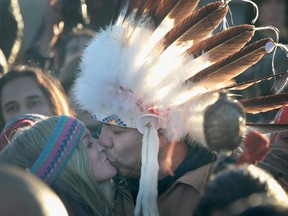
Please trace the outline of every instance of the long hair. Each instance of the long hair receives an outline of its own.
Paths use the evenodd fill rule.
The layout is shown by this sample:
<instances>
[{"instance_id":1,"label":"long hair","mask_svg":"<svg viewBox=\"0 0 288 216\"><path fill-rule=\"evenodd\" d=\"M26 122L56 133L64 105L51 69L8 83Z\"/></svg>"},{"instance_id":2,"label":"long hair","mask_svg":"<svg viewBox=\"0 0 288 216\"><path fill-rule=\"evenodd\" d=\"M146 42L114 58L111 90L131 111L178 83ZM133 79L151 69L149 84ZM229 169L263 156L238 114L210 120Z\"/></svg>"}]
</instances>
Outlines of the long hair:
<instances>
[{"instance_id":1,"label":"long hair","mask_svg":"<svg viewBox=\"0 0 288 216\"><path fill-rule=\"evenodd\" d=\"M15 79L21 77L32 77L39 86L40 89L48 101L51 109L54 115L67 114L65 115L74 116L73 112L69 105L67 97L59 81L51 75L41 70L39 67L31 66L20 65L9 71L0 79L0 103L2 99L1 94L2 90L6 84ZM3 111L0 105L0 126L0 131L5 124L3 116Z\"/></svg>"},{"instance_id":2,"label":"long hair","mask_svg":"<svg viewBox=\"0 0 288 216\"><path fill-rule=\"evenodd\" d=\"M62 200L70 214L68 215L76 215L80 213L82 216L85 211L85 215L113 215L110 201L113 196L112 182L108 181L100 185L93 177L93 174L90 161L84 145L80 142L68 160L67 164L63 169L57 180L51 186ZM59 117L51 117L36 123L33 127L20 129L16 133L11 141L11 144L6 147L0 155L0 163L6 163L27 169L30 169L42 151L53 131L58 121ZM79 211L76 214L75 211Z\"/></svg>"}]
</instances>

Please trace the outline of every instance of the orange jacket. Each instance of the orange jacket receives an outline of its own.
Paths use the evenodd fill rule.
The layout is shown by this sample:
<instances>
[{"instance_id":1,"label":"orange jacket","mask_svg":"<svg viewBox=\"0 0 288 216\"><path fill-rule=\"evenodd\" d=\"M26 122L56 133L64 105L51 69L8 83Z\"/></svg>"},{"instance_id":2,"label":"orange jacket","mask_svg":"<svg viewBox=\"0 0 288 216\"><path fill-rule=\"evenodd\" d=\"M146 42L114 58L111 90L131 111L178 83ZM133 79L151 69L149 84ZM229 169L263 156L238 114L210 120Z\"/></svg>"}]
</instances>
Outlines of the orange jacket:
<instances>
[{"instance_id":1,"label":"orange jacket","mask_svg":"<svg viewBox=\"0 0 288 216\"><path fill-rule=\"evenodd\" d=\"M186 173L178 179L158 198L158 207L160 216L173 216L177 215L186 216L190 216L192 215L200 197L200 195L209 179L212 169L213 165L210 163L199 168L195 170L190 171ZM127 189L121 188L117 188L116 195L116 199L115 208L114 212L116 216L134 216L134 202L131 193Z\"/></svg>"}]
</instances>

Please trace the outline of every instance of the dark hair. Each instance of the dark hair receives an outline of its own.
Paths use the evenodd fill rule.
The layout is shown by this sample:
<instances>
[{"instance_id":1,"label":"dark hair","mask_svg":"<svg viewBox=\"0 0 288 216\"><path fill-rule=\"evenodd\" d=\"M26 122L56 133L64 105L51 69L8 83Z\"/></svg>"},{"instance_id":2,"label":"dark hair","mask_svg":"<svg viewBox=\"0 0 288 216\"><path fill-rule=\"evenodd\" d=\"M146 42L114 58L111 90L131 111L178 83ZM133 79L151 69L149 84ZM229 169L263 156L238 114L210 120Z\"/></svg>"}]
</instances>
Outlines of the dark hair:
<instances>
[{"instance_id":1,"label":"dark hair","mask_svg":"<svg viewBox=\"0 0 288 216\"><path fill-rule=\"evenodd\" d=\"M49 73L45 73L40 67L20 65L22 66L17 66L9 71L2 77L0 79L0 103L2 99L1 94L2 90L5 85L11 81L17 78L22 77L32 77L38 85L43 94L47 99L54 115L67 114L65 115L74 116L73 112L69 105L67 97L59 81L51 75ZM2 107L0 105L0 132L5 124Z\"/></svg>"},{"instance_id":2,"label":"dark hair","mask_svg":"<svg viewBox=\"0 0 288 216\"><path fill-rule=\"evenodd\" d=\"M281 206L277 206L277 204L273 204L269 205L262 205L254 207L249 208L242 213L238 215L241 216L253 216L257 215L266 216L287 216L288 214L288 210L287 206L285 207Z\"/></svg>"},{"instance_id":3,"label":"dark hair","mask_svg":"<svg viewBox=\"0 0 288 216\"><path fill-rule=\"evenodd\" d=\"M272 199L269 197L264 193L256 193L258 194L253 194L246 198L241 199L229 205L228 207L221 211L222 216L223 215L236 216L255 216L253 215L269 216L273 215L274 216L287 216L288 211L288 207L287 202L279 202L278 200Z\"/></svg>"},{"instance_id":4,"label":"dark hair","mask_svg":"<svg viewBox=\"0 0 288 216\"><path fill-rule=\"evenodd\" d=\"M238 200L248 197L253 194L258 193L264 193L268 192L267 196L271 197L271 199L278 199L277 193L281 194L282 191L284 198L286 193L272 176L265 171L260 168L253 165L248 166L244 165L243 166L237 167L232 166L227 170L221 173L213 180L208 184L203 195L198 204L197 208L195 209L194 216L209 216L215 210L222 210Z\"/></svg>"}]
</instances>

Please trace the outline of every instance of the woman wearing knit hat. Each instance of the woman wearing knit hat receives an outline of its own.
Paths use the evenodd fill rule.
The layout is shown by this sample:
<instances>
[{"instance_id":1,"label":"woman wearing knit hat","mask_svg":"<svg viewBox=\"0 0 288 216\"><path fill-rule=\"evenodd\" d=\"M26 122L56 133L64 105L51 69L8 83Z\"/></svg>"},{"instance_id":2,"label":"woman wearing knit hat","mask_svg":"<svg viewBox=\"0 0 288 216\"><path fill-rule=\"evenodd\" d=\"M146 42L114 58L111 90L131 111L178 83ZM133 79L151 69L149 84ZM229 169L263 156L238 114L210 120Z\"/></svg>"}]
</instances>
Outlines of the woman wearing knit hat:
<instances>
[{"instance_id":1,"label":"woman wearing knit hat","mask_svg":"<svg viewBox=\"0 0 288 216\"><path fill-rule=\"evenodd\" d=\"M113 201L113 189L110 179L116 175L116 169L111 165L98 141L93 138L82 122L77 119L63 115L56 117L52 117L39 121L35 125L19 129L14 135L10 144L6 146L0 155L0 163L9 164L24 168L40 178L52 187L62 200L70 215L113 215L112 211Z\"/></svg>"}]
</instances>

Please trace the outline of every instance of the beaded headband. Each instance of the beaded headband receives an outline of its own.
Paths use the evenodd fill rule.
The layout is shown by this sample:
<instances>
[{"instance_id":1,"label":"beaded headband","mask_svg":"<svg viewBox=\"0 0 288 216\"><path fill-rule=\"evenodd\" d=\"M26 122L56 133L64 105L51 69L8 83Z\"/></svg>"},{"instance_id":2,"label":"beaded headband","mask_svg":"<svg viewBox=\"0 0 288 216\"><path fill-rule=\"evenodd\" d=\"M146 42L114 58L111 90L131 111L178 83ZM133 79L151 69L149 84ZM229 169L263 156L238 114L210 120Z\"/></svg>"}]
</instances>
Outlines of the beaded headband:
<instances>
[{"instance_id":1,"label":"beaded headband","mask_svg":"<svg viewBox=\"0 0 288 216\"><path fill-rule=\"evenodd\" d=\"M30 171L38 176L47 183L51 185L55 182L62 171L74 150L78 144L81 136L85 128L84 124L80 121L74 118L65 115L61 115L54 130L51 135L47 143L42 151L40 155L31 168Z\"/></svg>"}]
</instances>

